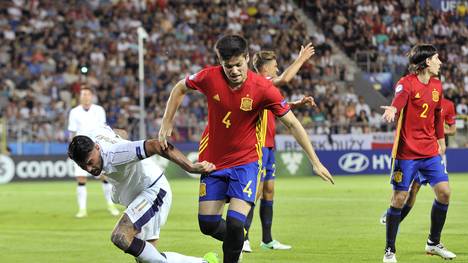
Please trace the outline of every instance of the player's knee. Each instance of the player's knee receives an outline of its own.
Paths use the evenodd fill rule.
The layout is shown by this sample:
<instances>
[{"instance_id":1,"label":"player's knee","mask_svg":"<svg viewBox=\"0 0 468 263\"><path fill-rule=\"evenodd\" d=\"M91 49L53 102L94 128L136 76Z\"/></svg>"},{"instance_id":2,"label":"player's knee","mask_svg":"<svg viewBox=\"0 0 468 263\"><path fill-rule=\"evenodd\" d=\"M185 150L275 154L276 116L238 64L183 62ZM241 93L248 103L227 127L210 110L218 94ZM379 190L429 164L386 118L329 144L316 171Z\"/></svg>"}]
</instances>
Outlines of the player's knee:
<instances>
[{"instance_id":1,"label":"player's knee","mask_svg":"<svg viewBox=\"0 0 468 263\"><path fill-rule=\"evenodd\" d=\"M448 204L450 200L451 192L452 191L448 188L438 192L437 195L437 200L442 203L444 204Z\"/></svg>"},{"instance_id":2,"label":"player's knee","mask_svg":"<svg viewBox=\"0 0 468 263\"><path fill-rule=\"evenodd\" d=\"M218 229L219 225L221 222L221 215L199 215L198 217L199 227L201 232L206 235L211 235L215 234Z\"/></svg>"},{"instance_id":3,"label":"player's knee","mask_svg":"<svg viewBox=\"0 0 468 263\"><path fill-rule=\"evenodd\" d=\"M407 192L395 192L392 198L392 206L396 208L402 208L406 200L407 194Z\"/></svg>"},{"instance_id":4,"label":"player's knee","mask_svg":"<svg viewBox=\"0 0 468 263\"><path fill-rule=\"evenodd\" d=\"M267 187L269 188L265 188L263 191L262 199L267 200L273 200L274 194L274 190L275 189Z\"/></svg>"}]
</instances>

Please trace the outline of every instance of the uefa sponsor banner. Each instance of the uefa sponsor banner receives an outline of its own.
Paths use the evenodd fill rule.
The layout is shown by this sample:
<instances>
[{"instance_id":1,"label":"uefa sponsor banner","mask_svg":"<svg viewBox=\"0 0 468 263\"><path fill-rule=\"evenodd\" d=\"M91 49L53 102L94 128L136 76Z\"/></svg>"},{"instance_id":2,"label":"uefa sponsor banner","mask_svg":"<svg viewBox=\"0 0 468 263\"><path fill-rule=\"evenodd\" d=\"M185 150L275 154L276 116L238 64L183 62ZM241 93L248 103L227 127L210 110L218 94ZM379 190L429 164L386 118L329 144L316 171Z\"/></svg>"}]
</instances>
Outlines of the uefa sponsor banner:
<instances>
[{"instance_id":1,"label":"uefa sponsor banner","mask_svg":"<svg viewBox=\"0 0 468 263\"><path fill-rule=\"evenodd\" d=\"M19 181L62 180L74 180L74 166L71 160L62 155L50 156L12 156L0 155L0 184ZM317 154L322 162L333 175L352 175L375 174L389 174L392 162L390 150L363 150L329 151L317 151ZM306 155L301 151L275 151L276 165L276 170L275 174L277 177L288 176L313 176L312 168ZM468 148L461 149L447 149L447 159L448 165L447 169L449 173L467 173ZM177 165L162 157L154 155L151 159L164 170L167 177L171 179L182 178L191 178L198 179L200 175L188 173ZM188 152L187 155L191 161L195 161L199 158L197 152Z\"/></svg>"},{"instance_id":2,"label":"uefa sponsor banner","mask_svg":"<svg viewBox=\"0 0 468 263\"><path fill-rule=\"evenodd\" d=\"M325 135L312 135L310 138L315 150L320 151L354 150L388 149L390 149L392 145L394 137L394 134L390 132L383 132L381 133L357 134L347 134ZM300 151L301 147L300 146L292 135L275 135L276 150L281 151Z\"/></svg>"},{"instance_id":3,"label":"uefa sponsor banner","mask_svg":"<svg viewBox=\"0 0 468 263\"><path fill-rule=\"evenodd\" d=\"M74 180L74 169L75 167L72 160L63 155L17 155L10 156L4 155L0 155L0 184L5 184L10 182L27 181L56 180ZM199 175L189 173L185 171L177 165L162 157L158 156L154 156L149 158L164 169L167 176L173 178L185 178L190 177L195 178L199 178ZM198 152L188 152L187 157L192 161L196 161L198 158Z\"/></svg>"},{"instance_id":4,"label":"uefa sponsor banner","mask_svg":"<svg viewBox=\"0 0 468 263\"><path fill-rule=\"evenodd\" d=\"M370 150L352 151L317 151L317 154L322 162L333 175L352 175L375 174L389 174L390 172L392 161L390 150ZM288 175L297 176L312 175L312 168L307 158L303 152L276 152L276 165L277 169L276 176ZM468 167L467 163L468 157L468 147L461 149L447 149L447 171L450 173L464 173L468 172Z\"/></svg>"}]
</instances>

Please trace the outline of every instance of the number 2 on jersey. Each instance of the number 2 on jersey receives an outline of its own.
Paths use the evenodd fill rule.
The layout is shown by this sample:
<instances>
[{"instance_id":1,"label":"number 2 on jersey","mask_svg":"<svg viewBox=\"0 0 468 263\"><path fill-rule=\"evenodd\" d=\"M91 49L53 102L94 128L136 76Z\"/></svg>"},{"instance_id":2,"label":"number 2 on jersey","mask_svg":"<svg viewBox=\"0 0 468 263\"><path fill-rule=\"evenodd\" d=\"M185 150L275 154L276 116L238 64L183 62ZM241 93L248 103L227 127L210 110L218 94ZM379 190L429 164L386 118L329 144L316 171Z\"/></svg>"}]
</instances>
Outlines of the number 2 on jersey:
<instances>
[{"instance_id":1,"label":"number 2 on jersey","mask_svg":"<svg viewBox=\"0 0 468 263\"><path fill-rule=\"evenodd\" d=\"M421 118L427 118L427 112L429 108L429 105L426 103L425 102L422 106L424 110L423 111L420 115Z\"/></svg>"},{"instance_id":2,"label":"number 2 on jersey","mask_svg":"<svg viewBox=\"0 0 468 263\"><path fill-rule=\"evenodd\" d=\"M229 128L231 126L231 122L229 118L231 114L231 111L228 111L224 118L223 117L222 123L226 125L226 128Z\"/></svg>"}]
</instances>

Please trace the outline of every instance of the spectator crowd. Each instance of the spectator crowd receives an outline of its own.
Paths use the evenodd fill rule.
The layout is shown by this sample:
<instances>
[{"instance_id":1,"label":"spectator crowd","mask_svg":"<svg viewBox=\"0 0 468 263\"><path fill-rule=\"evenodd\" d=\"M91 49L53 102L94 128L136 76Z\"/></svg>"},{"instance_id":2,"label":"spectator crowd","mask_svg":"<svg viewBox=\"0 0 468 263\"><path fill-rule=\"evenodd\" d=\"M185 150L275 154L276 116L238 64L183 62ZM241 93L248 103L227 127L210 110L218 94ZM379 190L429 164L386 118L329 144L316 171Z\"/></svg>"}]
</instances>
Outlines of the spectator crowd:
<instances>
[{"instance_id":1,"label":"spectator crowd","mask_svg":"<svg viewBox=\"0 0 468 263\"><path fill-rule=\"evenodd\" d=\"M331 47L330 42L347 43L349 35L355 39L342 48L350 55L361 47L378 50L381 58L388 60L393 52L400 55L419 37L432 37L429 33L417 35L418 30L437 20L443 25L448 22L453 35L464 36L460 25L453 26L437 12L429 22L427 16L412 14L414 6L404 8L403 4L388 0L378 4L362 1L298 1L307 10L319 10L314 18L326 34L308 32L304 21L291 1L247 0L107 0L69 1L65 4L54 0L13 0L0 2L0 108L2 116L8 123L8 140L39 141L68 141L67 120L69 110L76 105L81 84L85 83L96 90L97 102L105 108L109 126L127 129L134 139L138 136L139 107L137 27L143 27L150 34L145 44L145 100L147 133L151 136L157 135L167 99L175 82L209 65L217 65L217 60L213 50L214 43L223 33L240 33L248 39L251 53L264 49L275 50L278 55L278 62L281 71L296 58L301 45L312 42L316 48L316 54L304 65L299 74L288 86L281 87L287 99L292 101L311 94L318 105L317 109L298 109L297 115L310 134L349 133L362 133L387 129L381 125L380 114L370 109L363 99L357 96L352 85L353 76ZM197 141L206 124L207 111L205 99L194 91L186 97L175 120L174 141ZM442 54L447 60L449 74L443 83L453 92L447 96L466 108L467 77L463 78L463 67L455 67L453 63L467 63L467 40L452 50L452 41L439 40L438 44L446 46ZM414 33L395 29L383 40L376 41L378 33L389 27L405 26L406 22L416 24ZM384 15L376 22L375 8ZM373 28L378 27L380 31L366 30L369 25ZM452 52L464 56L451 56Z\"/></svg>"},{"instance_id":2,"label":"spectator crowd","mask_svg":"<svg viewBox=\"0 0 468 263\"><path fill-rule=\"evenodd\" d=\"M298 4L322 27L325 35L337 43L341 44L341 47L349 57L359 60L359 53L369 54L363 57L369 61L371 71L392 72L397 79L405 73L407 66L407 59L406 55L412 46L418 43L430 43L436 46L443 64L441 76L445 96L456 104L456 113L466 116L468 112L468 7L467 1L458 1L453 9L449 11L434 8L430 2L442 5L442 1L385 0L381 1L359 0L318 0L310 1L298 0Z\"/></svg>"}]
</instances>

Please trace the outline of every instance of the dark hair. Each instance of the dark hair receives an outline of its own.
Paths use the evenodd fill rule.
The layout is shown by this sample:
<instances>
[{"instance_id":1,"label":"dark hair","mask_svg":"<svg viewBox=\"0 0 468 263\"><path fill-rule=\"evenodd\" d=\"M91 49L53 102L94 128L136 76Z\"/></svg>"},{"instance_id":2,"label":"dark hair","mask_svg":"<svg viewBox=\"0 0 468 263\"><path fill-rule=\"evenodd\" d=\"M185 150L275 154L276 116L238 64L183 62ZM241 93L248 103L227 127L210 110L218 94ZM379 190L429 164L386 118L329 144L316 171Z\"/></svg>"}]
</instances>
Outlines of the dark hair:
<instances>
[{"instance_id":1,"label":"dark hair","mask_svg":"<svg viewBox=\"0 0 468 263\"><path fill-rule=\"evenodd\" d=\"M227 35L222 37L216 42L215 46L215 50L220 60L228 60L232 58L241 55L247 56L248 52L248 44L246 39L239 35Z\"/></svg>"},{"instance_id":2,"label":"dark hair","mask_svg":"<svg viewBox=\"0 0 468 263\"><path fill-rule=\"evenodd\" d=\"M408 68L409 72L418 74L428 66L426 62L426 59L430 58L435 55L437 51L436 47L430 44L420 44L413 47L408 54L409 64Z\"/></svg>"},{"instance_id":3,"label":"dark hair","mask_svg":"<svg viewBox=\"0 0 468 263\"><path fill-rule=\"evenodd\" d=\"M94 143L89 137L81 135L78 135L73 138L68 147L68 156L77 163L81 164L85 163L87 158L88 158L89 154L93 149L94 147Z\"/></svg>"},{"instance_id":4,"label":"dark hair","mask_svg":"<svg viewBox=\"0 0 468 263\"><path fill-rule=\"evenodd\" d=\"M262 67L264 65L268 62L272 60L276 60L276 55L274 51L260 51L256 53L255 53L252 60L253 66L256 72L258 73Z\"/></svg>"},{"instance_id":5,"label":"dark hair","mask_svg":"<svg viewBox=\"0 0 468 263\"><path fill-rule=\"evenodd\" d=\"M80 87L80 92L84 90L88 90L89 91L93 94L95 94L95 93L94 89L89 86L85 84L82 84Z\"/></svg>"}]
</instances>

